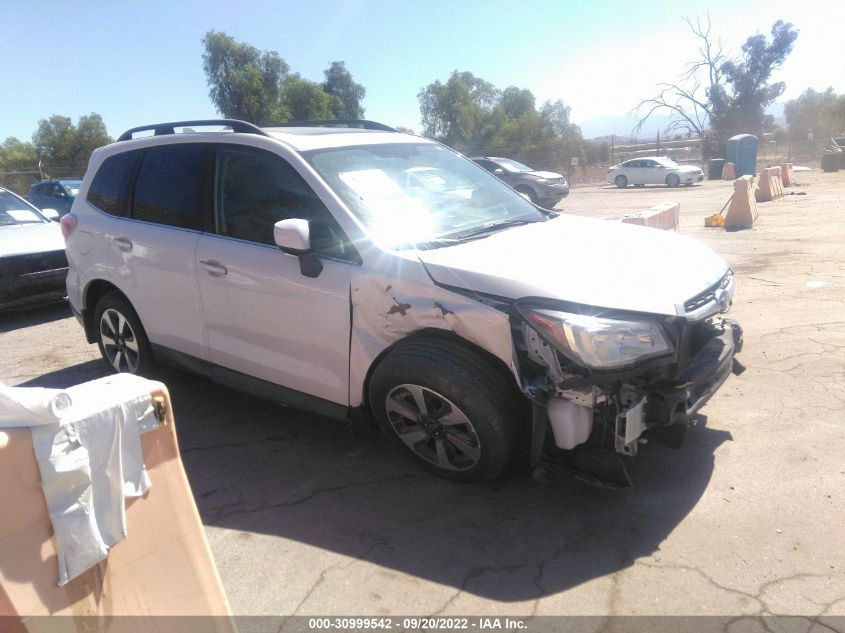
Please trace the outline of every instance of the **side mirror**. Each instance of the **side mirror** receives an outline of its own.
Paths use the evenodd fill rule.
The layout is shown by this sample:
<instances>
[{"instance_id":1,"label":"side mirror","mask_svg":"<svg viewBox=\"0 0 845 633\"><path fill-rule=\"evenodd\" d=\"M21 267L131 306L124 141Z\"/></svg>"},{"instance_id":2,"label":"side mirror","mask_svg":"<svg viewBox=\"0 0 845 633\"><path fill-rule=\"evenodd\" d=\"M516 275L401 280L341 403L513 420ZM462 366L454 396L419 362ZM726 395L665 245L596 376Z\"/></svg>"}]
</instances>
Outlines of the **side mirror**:
<instances>
[{"instance_id":1,"label":"side mirror","mask_svg":"<svg viewBox=\"0 0 845 633\"><path fill-rule=\"evenodd\" d=\"M58 199L65 199L67 198L67 194L65 192L61 191L57 191L56 193L55 191L54 197Z\"/></svg>"},{"instance_id":2,"label":"side mirror","mask_svg":"<svg viewBox=\"0 0 845 633\"><path fill-rule=\"evenodd\" d=\"M311 247L310 232L310 225L306 219L293 218L276 222L274 226L274 240L277 246L284 252L298 257L300 265L300 271L302 275L314 278L318 277L322 271L323 267L322 263Z\"/></svg>"},{"instance_id":3,"label":"side mirror","mask_svg":"<svg viewBox=\"0 0 845 633\"><path fill-rule=\"evenodd\" d=\"M57 210L50 208L41 209L41 213L47 218L54 221L59 222L60 216Z\"/></svg>"}]
</instances>

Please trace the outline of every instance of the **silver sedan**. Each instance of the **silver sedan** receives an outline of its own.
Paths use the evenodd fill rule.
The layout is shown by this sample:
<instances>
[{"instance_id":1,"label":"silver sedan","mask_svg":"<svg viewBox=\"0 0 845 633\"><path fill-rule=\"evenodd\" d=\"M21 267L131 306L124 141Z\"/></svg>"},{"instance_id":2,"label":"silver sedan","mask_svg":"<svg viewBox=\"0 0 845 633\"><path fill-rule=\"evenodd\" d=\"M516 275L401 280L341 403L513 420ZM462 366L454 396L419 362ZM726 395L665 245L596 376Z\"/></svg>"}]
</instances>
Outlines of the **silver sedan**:
<instances>
[{"instance_id":1,"label":"silver sedan","mask_svg":"<svg viewBox=\"0 0 845 633\"><path fill-rule=\"evenodd\" d=\"M648 157L628 160L612 167L608 170L607 182L621 188L625 188L629 185L642 186L650 184L666 185L670 187L677 187L683 184L687 186L703 180L703 173L700 168L688 165L682 165L667 157Z\"/></svg>"}]
</instances>

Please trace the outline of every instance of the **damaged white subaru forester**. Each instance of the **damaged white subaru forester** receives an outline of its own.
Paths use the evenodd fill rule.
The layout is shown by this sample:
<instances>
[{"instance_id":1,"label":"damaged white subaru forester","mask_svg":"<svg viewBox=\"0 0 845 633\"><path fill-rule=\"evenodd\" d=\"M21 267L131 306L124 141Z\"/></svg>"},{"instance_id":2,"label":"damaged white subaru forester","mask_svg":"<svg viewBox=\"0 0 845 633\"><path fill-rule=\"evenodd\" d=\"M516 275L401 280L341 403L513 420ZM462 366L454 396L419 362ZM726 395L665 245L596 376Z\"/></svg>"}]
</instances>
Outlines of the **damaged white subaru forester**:
<instances>
[{"instance_id":1,"label":"damaged white subaru forester","mask_svg":"<svg viewBox=\"0 0 845 633\"><path fill-rule=\"evenodd\" d=\"M734 290L732 269L706 246L679 234L606 221L567 216L536 207L497 178L445 146L371 122L355 121L261 128L236 120L170 122L129 130L114 143L95 151L71 213L62 218L70 269L66 286L73 311L113 372L145 373L158 361L200 373L219 383L339 419L367 413L412 456L438 475L460 479L488 479L498 476L513 459L570 470L616 485L629 484L621 457L632 457L646 437L678 445L689 420L740 365L733 359L743 343L740 326L718 316L730 307Z\"/></svg>"}]
</instances>

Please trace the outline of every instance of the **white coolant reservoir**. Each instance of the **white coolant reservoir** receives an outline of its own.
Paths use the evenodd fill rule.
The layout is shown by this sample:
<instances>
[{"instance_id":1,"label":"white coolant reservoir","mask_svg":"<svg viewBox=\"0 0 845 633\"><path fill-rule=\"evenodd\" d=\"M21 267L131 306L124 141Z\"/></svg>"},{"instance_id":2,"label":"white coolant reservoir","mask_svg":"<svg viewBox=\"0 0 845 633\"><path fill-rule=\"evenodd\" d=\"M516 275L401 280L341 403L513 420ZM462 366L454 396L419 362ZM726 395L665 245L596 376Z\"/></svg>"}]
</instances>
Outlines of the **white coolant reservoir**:
<instances>
[{"instance_id":1,"label":"white coolant reservoir","mask_svg":"<svg viewBox=\"0 0 845 633\"><path fill-rule=\"evenodd\" d=\"M567 400L556 397L548 401L547 413L552 429L556 446L562 449L569 450L587 441L592 430L593 408L581 406Z\"/></svg>"}]
</instances>

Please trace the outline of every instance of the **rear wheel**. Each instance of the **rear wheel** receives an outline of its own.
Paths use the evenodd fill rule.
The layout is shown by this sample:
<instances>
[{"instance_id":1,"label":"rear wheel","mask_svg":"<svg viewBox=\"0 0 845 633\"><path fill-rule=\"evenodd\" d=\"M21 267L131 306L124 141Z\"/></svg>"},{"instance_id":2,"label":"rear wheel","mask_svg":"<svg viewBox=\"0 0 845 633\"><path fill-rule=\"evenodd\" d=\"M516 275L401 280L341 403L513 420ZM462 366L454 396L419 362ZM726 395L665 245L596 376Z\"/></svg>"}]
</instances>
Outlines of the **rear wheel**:
<instances>
[{"instance_id":1,"label":"rear wheel","mask_svg":"<svg viewBox=\"0 0 845 633\"><path fill-rule=\"evenodd\" d=\"M370 381L369 396L371 408L381 429L428 470L442 477L465 480L485 480L497 477L509 465L517 441L518 429L514 389L505 376L478 353L446 341L421 338L406 341L395 348L376 368Z\"/></svg>"},{"instance_id":2,"label":"rear wheel","mask_svg":"<svg viewBox=\"0 0 845 633\"><path fill-rule=\"evenodd\" d=\"M147 374L155 366L149 342L137 314L129 303L120 295L111 291L99 299L95 308L95 321L97 342L102 356L111 371L115 373Z\"/></svg>"},{"instance_id":3,"label":"rear wheel","mask_svg":"<svg viewBox=\"0 0 845 633\"><path fill-rule=\"evenodd\" d=\"M624 175L620 175L616 177L614 181L617 188L626 188L628 185L628 180Z\"/></svg>"},{"instance_id":4,"label":"rear wheel","mask_svg":"<svg viewBox=\"0 0 845 633\"><path fill-rule=\"evenodd\" d=\"M678 187L680 183L680 177L676 174L670 174L666 179L666 184L670 187Z\"/></svg>"}]
</instances>

